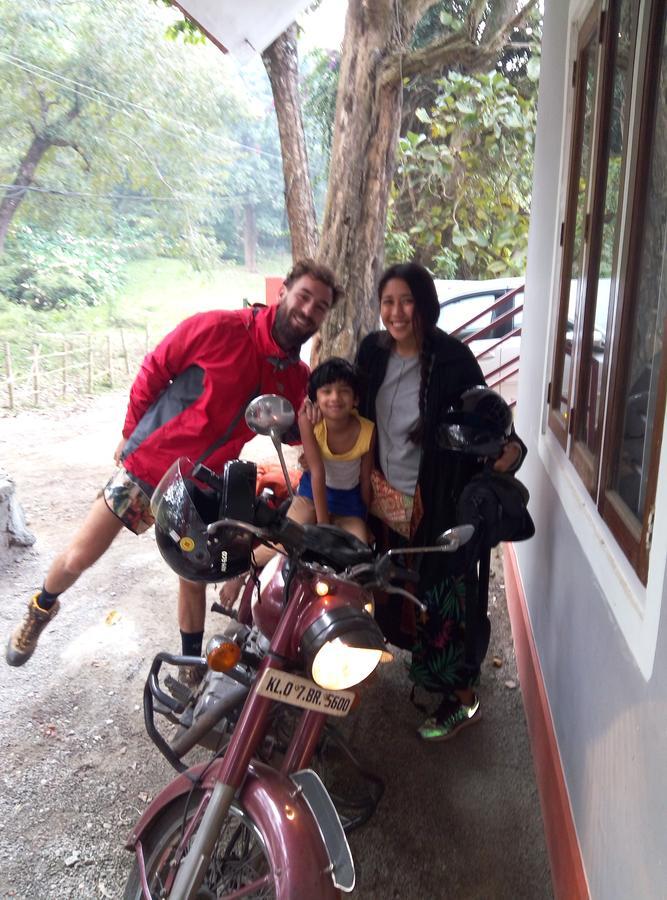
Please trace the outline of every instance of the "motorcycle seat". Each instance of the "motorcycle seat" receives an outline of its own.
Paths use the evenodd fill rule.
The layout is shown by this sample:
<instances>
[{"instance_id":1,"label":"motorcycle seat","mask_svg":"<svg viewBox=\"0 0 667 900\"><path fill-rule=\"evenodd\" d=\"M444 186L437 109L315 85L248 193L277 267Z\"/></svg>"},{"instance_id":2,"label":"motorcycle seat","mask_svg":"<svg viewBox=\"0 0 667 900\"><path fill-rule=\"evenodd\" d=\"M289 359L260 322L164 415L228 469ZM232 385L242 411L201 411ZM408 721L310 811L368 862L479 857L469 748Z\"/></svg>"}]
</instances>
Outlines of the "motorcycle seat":
<instances>
[{"instance_id":1,"label":"motorcycle seat","mask_svg":"<svg viewBox=\"0 0 667 900\"><path fill-rule=\"evenodd\" d=\"M374 557L372 549L365 543L350 533L336 526L319 524L303 526L303 538L305 551L301 557L306 561L313 561L328 565L339 571L354 565L371 561Z\"/></svg>"}]
</instances>

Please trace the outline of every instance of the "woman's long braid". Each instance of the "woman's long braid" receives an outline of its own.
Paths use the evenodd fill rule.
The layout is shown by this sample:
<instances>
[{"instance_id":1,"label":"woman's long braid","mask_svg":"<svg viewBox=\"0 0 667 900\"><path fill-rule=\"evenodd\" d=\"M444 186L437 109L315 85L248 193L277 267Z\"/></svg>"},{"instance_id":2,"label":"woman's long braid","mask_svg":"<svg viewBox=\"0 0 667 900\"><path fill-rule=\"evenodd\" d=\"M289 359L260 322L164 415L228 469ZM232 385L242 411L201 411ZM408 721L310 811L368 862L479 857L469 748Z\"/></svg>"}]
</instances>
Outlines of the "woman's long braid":
<instances>
[{"instance_id":1,"label":"woman's long braid","mask_svg":"<svg viewBox=\"0 0 667 900\"><path fill-rule=\"evenodd\" d=\"M419 404L419 418L413 430L409 433L408 437L413 443L421 444L423 439L426 410L426 403L432 370L433 360L431 335L427 333L423 337L421 342L420 359L420 381Z\"/></svg>"}]
</instances>

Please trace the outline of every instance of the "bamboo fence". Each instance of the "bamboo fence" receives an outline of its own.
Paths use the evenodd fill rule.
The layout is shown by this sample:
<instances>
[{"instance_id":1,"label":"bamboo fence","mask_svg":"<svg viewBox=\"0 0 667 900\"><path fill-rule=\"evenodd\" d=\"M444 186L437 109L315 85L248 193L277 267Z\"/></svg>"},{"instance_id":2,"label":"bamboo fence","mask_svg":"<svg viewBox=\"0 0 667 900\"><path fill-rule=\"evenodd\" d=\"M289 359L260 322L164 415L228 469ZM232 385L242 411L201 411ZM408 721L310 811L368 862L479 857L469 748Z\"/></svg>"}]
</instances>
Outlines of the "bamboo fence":
<instances>
[{"instance_id":1,"label":"bamboo fence","mask_svg":"<svg viewBox=\"0 0 667 900\"><path fill-rule=\"evenodd\" d=\"M40 333L34 340L30 352L18 350L5 338L0 337L0 410L13 411L30 408L38 408L69 401L86 394L90 395L99 390L125 386L133 380L142 359L150 347L148 328L142 331L119 329L94 333L78 332L65 334L53 333Z\"/></svg>"}]
</instances>

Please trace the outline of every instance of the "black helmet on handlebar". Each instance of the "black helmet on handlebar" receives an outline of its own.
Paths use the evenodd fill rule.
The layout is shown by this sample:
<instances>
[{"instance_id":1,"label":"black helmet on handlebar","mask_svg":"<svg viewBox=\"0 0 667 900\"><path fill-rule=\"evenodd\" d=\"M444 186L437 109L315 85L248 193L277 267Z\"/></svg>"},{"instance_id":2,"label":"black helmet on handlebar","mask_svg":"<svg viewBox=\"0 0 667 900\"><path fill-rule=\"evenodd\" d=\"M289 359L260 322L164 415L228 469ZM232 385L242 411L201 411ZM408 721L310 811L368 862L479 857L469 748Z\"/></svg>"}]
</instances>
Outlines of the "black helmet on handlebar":
<instances>
[{"instance_id":1,"label":"black helmet on handlebar","mask_svg":"<svg viewBox=\"0 0 667 900\"><path fill-rule=\"evenodd\" d=\"M155 519L156 538L159 550L166 562L177 574L190 581L215 582L238 576L249 569L251 563L252 535L230 527L218 529L214 535L209 535L206 528L209 524L225 517L253 524L256 469L255 463L236 460L226 463L222 475L218 476L202 465L194 465L187 457L181 457L165 473L152 496L151 509Z\"/></svg>"},{"instance_id":2,"label":"black helmet on handlebar","mask_svg":"<svg viewBox=\"0 0 667 900\"><path fill-rule=\"evenodd\" d=\"M512 430L512 412L505 400L496 392L486 386L475 386L463 392L458 402L447 411L439 430L439 440L442 447L469 455L494 459L500 456Z\"/></svg>"}]
</instances>

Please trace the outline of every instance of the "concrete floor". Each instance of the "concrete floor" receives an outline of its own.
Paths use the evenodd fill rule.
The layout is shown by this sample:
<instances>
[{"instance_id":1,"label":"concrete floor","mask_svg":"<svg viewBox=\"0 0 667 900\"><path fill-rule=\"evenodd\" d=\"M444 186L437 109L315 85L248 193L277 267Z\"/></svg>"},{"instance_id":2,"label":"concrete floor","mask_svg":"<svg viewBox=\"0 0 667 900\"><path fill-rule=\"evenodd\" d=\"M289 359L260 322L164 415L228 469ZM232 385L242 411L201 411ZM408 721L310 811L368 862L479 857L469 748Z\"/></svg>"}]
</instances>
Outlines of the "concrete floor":
<instances>
[{"instance_id":1,"label":"concrete floor","mask_svg":"<svg viewBox=\"0 0 667 900\"><path fill-rule=\"evenodd\" d=\"M441 900L516 900L520 898L549 898L553 896L539 803L503 589L501 560L496 554L490 591L491 641L479 691L483 710L482 720L445 743L426 745L414 732L424 716L409 700L410 686L402 650L392 664L383 666L375 683L369 687L360 708L347 724L349 738L370 769L385 780L385 793L373 818L349 839L357 868L357 888L353 895L361 900Z\"/></svg>"}]
</instances>

